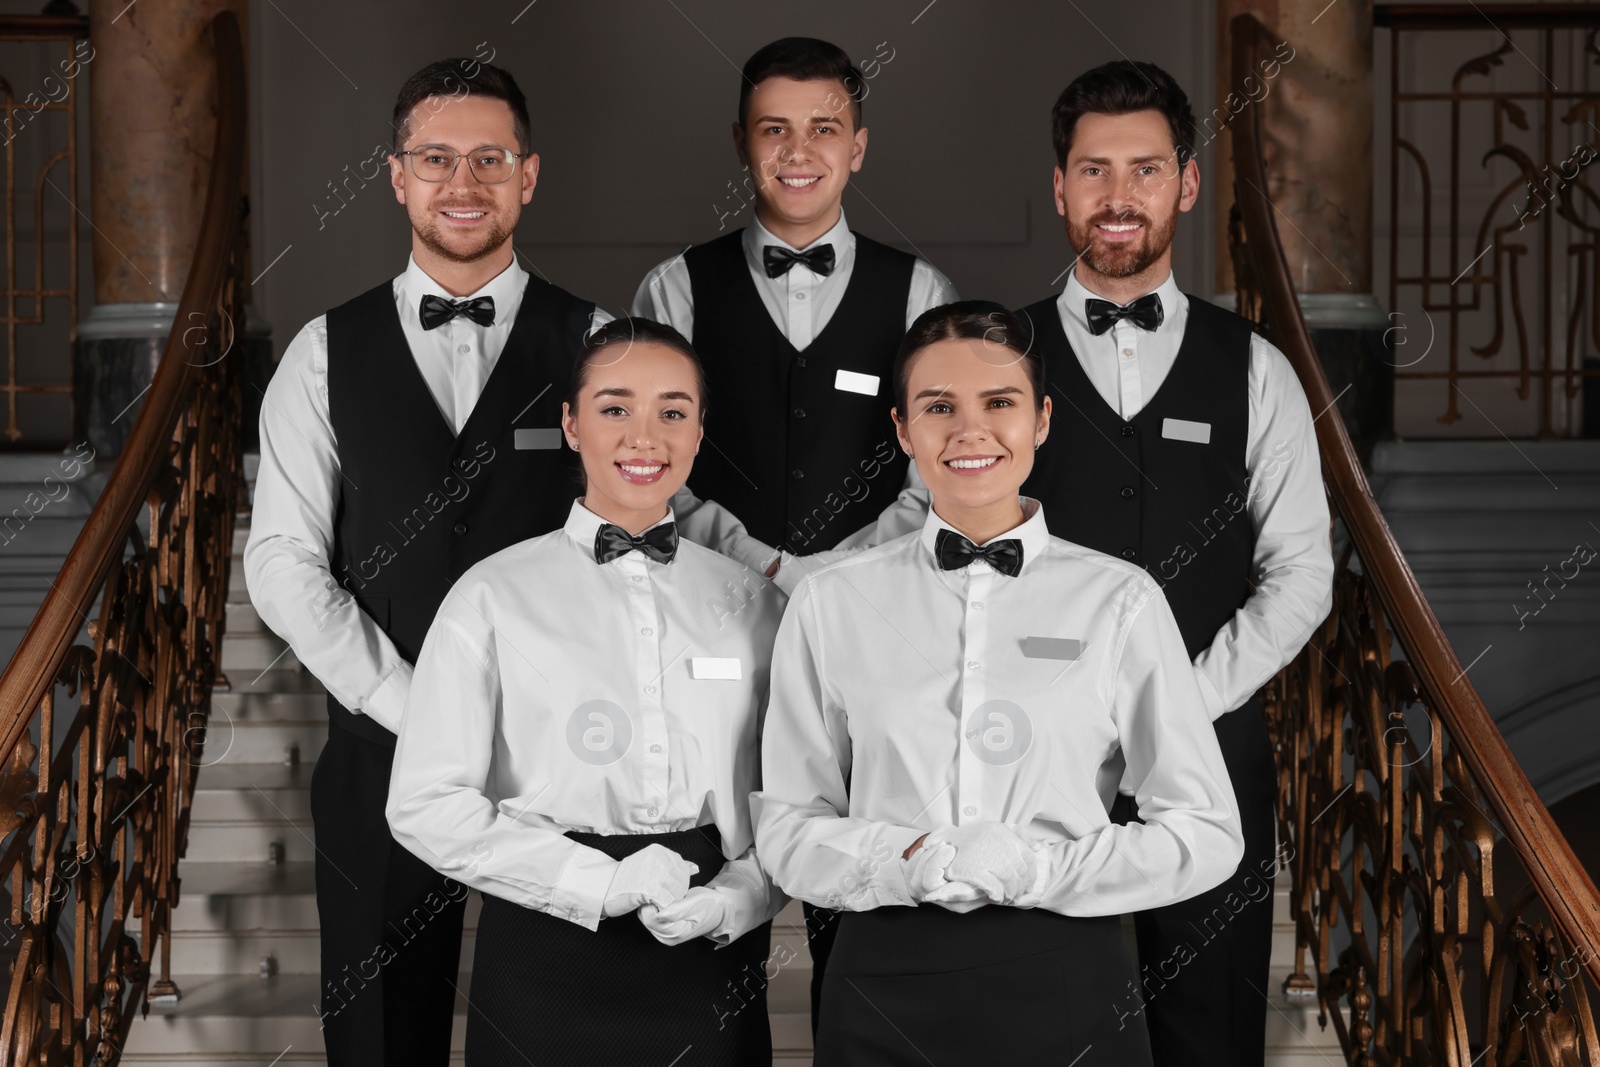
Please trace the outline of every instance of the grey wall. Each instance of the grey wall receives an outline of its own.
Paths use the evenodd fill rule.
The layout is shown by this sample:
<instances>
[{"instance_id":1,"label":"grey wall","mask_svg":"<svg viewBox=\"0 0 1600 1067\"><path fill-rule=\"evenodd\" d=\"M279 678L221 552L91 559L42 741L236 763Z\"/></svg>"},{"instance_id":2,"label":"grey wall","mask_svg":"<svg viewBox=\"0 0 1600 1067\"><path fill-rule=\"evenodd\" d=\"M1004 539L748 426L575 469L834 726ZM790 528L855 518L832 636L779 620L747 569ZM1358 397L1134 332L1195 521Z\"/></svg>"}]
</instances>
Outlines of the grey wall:
<instances>
[{"instance_id":1,"label":"grey wall","mask_svg":"<svg viewBox=\"0 0 1600 1067\"><path fill-rule=\"evenodd\" d=\"M469 0L448 5L409 0L277 0L250 5L255 92L254 275L282 256L255 287L255 302L270 318L279 354L305 321L403 269L410 228L384 177L335 200L327 184L350 178L388 137L393 96L406 76L434 58L494 51L530 97L541 182L517 232L518 251L553 282L615 310L628 305L642 275L656 262L718 234L717 208L740 173L728 130L736 109L740 65L770 39L799 33L833 40L859 61L895 50L871 81L864 114L871 137L864 170L854 178L844 206L852 226L893 245L919 251L953 279L963 295L1020 304L1059 288L1072 256L1051 199L1049 108L1064 85L1083 69L1126 55L1159 63L1186 85L1199 112L1211 106L1213 3L1176 0L977 3L969 0L896 0L870 4L823 0L807 5L698 0ZM1178 228L1174 264L1181 286L1209 296L1210 200L1204 197Z\"/></svg>"}]
</instances>

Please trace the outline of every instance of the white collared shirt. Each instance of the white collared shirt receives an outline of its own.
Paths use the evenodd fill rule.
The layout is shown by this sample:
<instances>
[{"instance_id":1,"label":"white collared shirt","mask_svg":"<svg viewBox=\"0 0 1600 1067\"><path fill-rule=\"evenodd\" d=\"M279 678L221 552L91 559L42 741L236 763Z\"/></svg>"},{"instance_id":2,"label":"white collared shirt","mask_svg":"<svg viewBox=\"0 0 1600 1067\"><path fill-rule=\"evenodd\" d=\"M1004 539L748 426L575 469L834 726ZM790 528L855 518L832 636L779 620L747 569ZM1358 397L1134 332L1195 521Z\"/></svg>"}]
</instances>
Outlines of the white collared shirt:
<instances>
[{"instance_id":1,"label":"white collared shirt","mask_svg":"<svg viewBox=\"0 0 1600 1067\"><path fill-rule=\"evenodd\" d=\"M1247 381L1249 395L1246 462L1251 488L1247 504L1256 535L1252 564L1253 594L1194 661L1212 719L1243 704L1297 654L1331 609L1333 566L1328 509L1312 415L1299 380L1284 354L1258 334L1252 334ZM1082 367L1102 399L1125 420L1133 418L1160 389L1175 362L1188 320L1188 302L1171 273L1155 290L1163 305L1163 321L1155 331L1147 331L1122 318L1100 337L1089 332L1084 304L1093 296L1072 271L1056 306L1065 334ZM1063 405L1055 409L1058 419L1071 411Z\"/></svg>"},{"instance_id":2,"label":"white collared shirt","mask_svg":"<svg viewBox=\"0 0 1600 1067\"><path fill-rule=\"evenodd\" d=\"M476 563L456 582L434 620L420 652L395 753L386 815L395 839L431 866L480 891L596 929L617 861L561 835L568 830L609 834L655 834L715 824L729 862L711 883L728 889L735 904L717 939L726 942L770 919L785 902L755 862L748 796L759 784L759 732L769 681L769 657L784 598L768 584L744 583L740 566L685 539L668 565L631 551L602 565L595 562L595 537L604 520L575 501L564 528L511 546Z\"/></svg>"},{"instance_id":3,"label":"white collared shirt","mask_svg":"<svg viewBox=\"0 0 1600 1067\"><path fill-rule=\"evenodd\" d=\"M941 826L998 820L1049 846L1050 872L1040 907L1068 915L1108 915L1165 905L1218 885L1236 868L1244 847L1232 788L1175 621L1154 580L1131 564L1049 536L1038 502L1025 499L1026 521L1000 537L1021 540L1022 570L1008 578L980 559L959 570L941 570L933 548L944 521L931 511L921 531L859 553L809 575L796 590L778 634L763 748L763 789L752 797L758 851L773 880L794 898L848 910L912 903L900 855L922 834ZM1113 826L1107 814L1124 769L1144 822Z\"/></svg>"},{"instance_id":4,"label":"white collared shirt","mask_svg":"<svg viewBox=\"0 0 1600 1067\"><path fill-rule=\"evenodd\" d=\"M745 260L756 289L772 321L797 350L805 350L824 329L841 302L853 273L857 243L841 209L839 219L826 233L801 250L773 235L753 214L741 237ZM680 254L655 266L639 285L631 313L669 324L693 340L694 308L689 271ZM918 256L913 266L905 319L907 329L923 311L958 299L953 283L928 262ZM826 244L832 244L836 261L831 272L823 277L798 261L783 275L769 279L764 266L763 248L770 244L798 253Z\"/></svg>"}]
</instances>

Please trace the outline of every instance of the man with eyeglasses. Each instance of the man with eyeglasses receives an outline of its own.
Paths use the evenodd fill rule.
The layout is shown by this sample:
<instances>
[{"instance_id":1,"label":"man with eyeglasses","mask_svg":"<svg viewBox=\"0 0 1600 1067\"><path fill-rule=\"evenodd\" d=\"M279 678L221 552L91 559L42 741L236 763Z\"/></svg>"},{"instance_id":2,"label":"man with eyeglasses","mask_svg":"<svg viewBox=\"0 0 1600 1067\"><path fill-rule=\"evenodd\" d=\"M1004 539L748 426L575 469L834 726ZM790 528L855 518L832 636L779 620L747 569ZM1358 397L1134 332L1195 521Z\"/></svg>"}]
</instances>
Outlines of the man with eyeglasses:
<instances>
[{"instance_id":1,"label":"man with eyeglasses","mask_svg":"<svg viewBox=\"0 0 1600 1067\"><path fill-rule=\"evenodd\" d=\"M392 839L384 809L396 737L423 637L453 581L474 563L516 542L561 527L578 489L578 463L561 442L560 409L574 355L586 333L611 317L516 264L511 237L539 177L525 98L508 72L470 59L433 62L405 83L395 106L391 182L412 223L412 251L406 271L310 322L288 346L260 413L261 458L245 564L248 588L259 614L328 690L329 733L311 781L322 972L319 1012L330 1065L445 1063L449 1050L466 887L433 871Z\"/></svg>"}]
</instances>

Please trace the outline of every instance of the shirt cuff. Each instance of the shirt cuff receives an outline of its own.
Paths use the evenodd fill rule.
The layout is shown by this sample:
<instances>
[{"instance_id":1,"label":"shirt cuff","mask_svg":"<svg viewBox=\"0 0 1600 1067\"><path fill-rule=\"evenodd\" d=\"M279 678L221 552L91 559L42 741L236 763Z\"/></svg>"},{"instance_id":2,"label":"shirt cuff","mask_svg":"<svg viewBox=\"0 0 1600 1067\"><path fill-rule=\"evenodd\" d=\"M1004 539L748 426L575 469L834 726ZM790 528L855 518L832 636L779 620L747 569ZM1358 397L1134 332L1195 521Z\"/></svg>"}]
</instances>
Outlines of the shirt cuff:
<instances>
[{"instance_id":1,"label":"shirt cuff","mask_svg":"<svg viewBox=\"0 0 1600 1067\"><path fill-rule=\"evenodd\" d=\"M704 935L719 946L726 946L774 917L788 899L775 886L754 884L746 871L729 863L706 884L721 894L726 904L724 921Z\"/></svg>"},{"instance_id":2,"label":"shirt cuff","mask_svg":"<svg viewBox=\"0 0 1600 1067\"><path fill-rule=\"evenodd\" d=\"M1209 719L1214 722L1229 710L1219 692L1215 687L1208 675L1202 670L1196 668L1195 673L1198 685L1204 704Z\"/></svg>"},{"instance_id":3,"label":"shirt cuff","mask_svg":"<svg viewBox=\"0 0 1600 1067\"><path fill-rule=\"evenodd\" d=\"M890 861L881 865L878 874L870 883L877 892L879 904L896 904L916 907L918 903L914 897L906 877L909 861L903 858L904 851L928 831L915 828L890 827L881 838L893 849Z\"/></svg>"},{"instance_id":4,"label":"shirt cuff","mask_svg":"<svg viewBox=\"0 0 1600 1067\"><path fill-rule=\"evenodd\" d=\"M604 853L586 846L579 846L569 855L552 893L546 912L552 916L573 922L592 931L597 930L602 915L606 895L619 864Z\"/></svg>"},{"instance_id":5,"label":"shirt cuff","mask_svg":"<svg viewBox=\"0 0 1600 1067\"><path fill-rule=\"evenodd\" d=\"M412 665L403 661L389 672L364 702L360 711L370 717L392 733L398 734L403 718L413 673Z\"/></svg>"}]
</instances>

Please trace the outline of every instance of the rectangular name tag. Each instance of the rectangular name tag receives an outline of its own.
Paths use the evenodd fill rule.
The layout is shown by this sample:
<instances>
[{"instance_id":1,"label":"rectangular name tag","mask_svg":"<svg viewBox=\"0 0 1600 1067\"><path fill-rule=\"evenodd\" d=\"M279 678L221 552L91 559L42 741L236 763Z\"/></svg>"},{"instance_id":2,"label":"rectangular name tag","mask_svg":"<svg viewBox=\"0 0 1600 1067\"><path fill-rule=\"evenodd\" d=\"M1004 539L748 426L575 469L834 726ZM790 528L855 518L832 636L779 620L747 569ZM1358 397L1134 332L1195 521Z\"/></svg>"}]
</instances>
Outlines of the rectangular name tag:
<instances>
[{"instance_id":1,"label":"rectangular name tag","mask_svg":"<svg viewBox=\"0 0 1600 1067\"><path fill-rule=\"evenodd\" d=\"M742 679L741 661L737 658L693 657L691 661L692 677L696 679L737 680Z\"/></svg>"},{"instance_id":2,"label":"rectangular name tag","mask_svg":"<svg viewBox=\"0 0 1600 1067\"><path fill-rule=\"evenodd\" d=\"M561 448L563 444L563 434L559 428L515 428L514 433L514 449L519 450L552 450Z\"/></svg>"},{"instance_id":3,"label":"rectangular name tag","mask_svg":"<svg viewBox=\"0 0 1600 1067\"><path fill-rule=\"evenodd\" d=\"M1081 652L1082 642L1077 639L1055 638L1030 636L1023 639L1023 653L1026 658L1049 659L1067 661L1077 660Z\"/></svg>"},{"instance_id":4,"label":"rectangular name tag","mask_svg":"<svg viewBox=\"0 0 1600 1067\"><path fill-rule=\"evenodd\" d=\"M879 376L866 374L841 369L836 372L835 389L852 392L875 397L878 393L880 380Z\"/></svg>"},{"instance_id":5,"label":"rectangular name tag","mask_svg":"<svg viewBox=\"0 0 1600 1067\"><path fill-rule=\"evenodd\" d=\"M1162 432L1163 438L1202 444L1209 444L1211 432L1211 423L1199 422L1169 418L1164 418Z\"/></svg>"}]
</instances>

